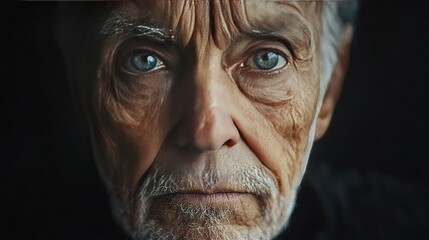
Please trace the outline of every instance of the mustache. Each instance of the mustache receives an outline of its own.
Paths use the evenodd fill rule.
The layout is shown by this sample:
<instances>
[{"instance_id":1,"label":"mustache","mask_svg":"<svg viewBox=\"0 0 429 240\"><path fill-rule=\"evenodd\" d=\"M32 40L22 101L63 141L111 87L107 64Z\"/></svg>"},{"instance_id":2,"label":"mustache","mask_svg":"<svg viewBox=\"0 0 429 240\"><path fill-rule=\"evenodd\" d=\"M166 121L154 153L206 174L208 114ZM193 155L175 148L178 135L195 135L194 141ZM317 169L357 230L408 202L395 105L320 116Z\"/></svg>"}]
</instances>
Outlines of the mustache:
<instances>
[{"instance_id":1,"label":"mustache","mask_svg":"<svg viewBox=\"0 0 429 240\"><path fill-rule=\"evenodd\" d=\"M240 165L224 166L220 167L208 166L202 171L196 171L192 168L186 169L176 168L174 169L157 166L150 167L143 178L137 193L139 198L148 198L177 193L210 193L229 192L248 193L258 195L266 195L275 193L277 187L276 183L267 170L254 164L238 164Z\"/></svg>"}]
</instances>

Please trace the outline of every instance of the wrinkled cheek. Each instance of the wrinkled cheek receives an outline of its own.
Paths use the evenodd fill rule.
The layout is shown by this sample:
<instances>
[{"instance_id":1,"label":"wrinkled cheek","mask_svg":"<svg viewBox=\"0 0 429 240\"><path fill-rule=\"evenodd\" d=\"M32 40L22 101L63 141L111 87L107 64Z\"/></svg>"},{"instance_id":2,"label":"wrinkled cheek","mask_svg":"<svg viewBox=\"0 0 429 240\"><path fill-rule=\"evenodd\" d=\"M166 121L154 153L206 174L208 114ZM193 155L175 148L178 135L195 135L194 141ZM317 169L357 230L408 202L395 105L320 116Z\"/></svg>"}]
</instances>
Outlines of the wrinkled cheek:
<instances>
[{"instance_id":1,"label":"wrinkled cheek","mask_svg":"<svg viewBox=\"0 0 429 240\"><path fill-rule=\"evenodd\" d=\"M298 104L294 104L292 103L284 108L278 113L276 121L282 121L275 125L275 130L281 139L283 152L279 159L285 162L286 168L282 169L284 173L282 175L284 179L287 179L287 188L292 189L296 187L296 183L297 177L301 175L302 169L306 162L305 153L307 148L312 119L314 114L310 111L306 112L304 108Z\"/></svg>"},{"instance_id":2,"label":"wrinkled cheek","mask_svg":"<svg viewBox=\"0 0 429 240\"><path fill-rule=\"evenodd\" d=\"M243 138L262 163L274 176L277 181L280 190L283 195L289 195L293 187L294 180L301 171L303 156L306 148L312 115L310 111L306 111L298 105L292 102L279 106L274 107L268 106L259 107L246 101L241 101L241 109L245 109L236 115L236 122L239 128Z\"/></svg>"},{"instance_id":3,"label":"wrinkled cheek","mask_svg":"<svg viewBox=\"0 0 429 240\"><path fill-rule=\"evenodd\" d=\"M155 159L163 138L162 124L160 120L160 107L159 103L155 102L150 105L143 106L138 114L138 118L133 117L133 122L127 121L129 115L125 108L121 110L126 112L125 117L119 115L111 115L119 111L107 111L99 116L97 121L99 131L97 148L99 149L98 154L101 157L97 160L100 170L114 190L122 202L130 202L138 189L139 181ZM136 113L133 108L133 113Z\"/></svg>"}]
</instances>

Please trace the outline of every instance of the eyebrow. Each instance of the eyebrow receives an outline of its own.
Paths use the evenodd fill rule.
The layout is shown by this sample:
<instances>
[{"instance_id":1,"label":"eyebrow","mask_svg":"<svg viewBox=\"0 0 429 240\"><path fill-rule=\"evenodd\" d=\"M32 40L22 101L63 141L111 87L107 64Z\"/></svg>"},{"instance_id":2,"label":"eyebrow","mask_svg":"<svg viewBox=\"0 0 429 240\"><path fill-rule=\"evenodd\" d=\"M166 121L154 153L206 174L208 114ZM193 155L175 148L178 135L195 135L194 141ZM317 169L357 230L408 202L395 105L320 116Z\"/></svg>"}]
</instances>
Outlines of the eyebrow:
<instances>
[{"instance_id":1,"label":"eyebrow","mask_svg":"<svg viewBox=\"0 0 429 240\"><path fill-rule=\"evenodd\" d=\"M252 31L244 32L242 34L250 38L259 39L265 39L267 38L272 39L279 40L283 42L288 42L289 45L290 43L290 41L280 34L278 32L260 28L255 27L250 30Z\"/></svg>"},{"instance_id":2,"label":"eyebrow","mask_svg":"<svg viewBox=\"0 0 429 240\"><path fill-rule=\"evenodd\" d=\"M117 35L133 37L143 37L153 41L161 42L165 42L174 41L175 37L174 37L172 29L161 27L146 19L141 19L131 20L126 18L122 16L117 12L113 12L104 22L99 35L104 36L117 36Z\"/></svg>"}]
</instances>

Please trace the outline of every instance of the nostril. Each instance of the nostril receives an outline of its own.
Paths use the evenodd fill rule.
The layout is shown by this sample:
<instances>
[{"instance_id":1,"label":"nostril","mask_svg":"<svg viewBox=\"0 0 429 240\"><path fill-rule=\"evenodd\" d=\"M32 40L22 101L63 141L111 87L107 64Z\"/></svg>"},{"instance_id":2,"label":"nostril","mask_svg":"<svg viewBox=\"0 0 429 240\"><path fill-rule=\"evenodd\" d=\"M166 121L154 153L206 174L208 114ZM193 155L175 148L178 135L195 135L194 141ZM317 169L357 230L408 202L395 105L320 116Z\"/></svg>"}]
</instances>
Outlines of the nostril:
<instances>
[{"instance_id":1,"label":"nostril","mask_svg":"<svg viewBox=\"0 0 429 240\"><path fill-rule=\"evenodd\" d=\"M237 144L237 141L235 140L230 139L228 140L223 144L228 147L232 147Z\"/></svg>"},{"instance_id":2,"label":"nostril","mask_svg":"<svg viewBox=\"0 0 429 240\"><path fill-rule=\"evenodd\" d=\"M198 111L193 114L190 114L180 122L177 127L176 138L176 142L179 147L185 148L189 148L189 147L203 151L211 151L219 149L223 146L228 147L232 147L237 144L240 138L240 135L230 115L217 108L210 107L206 108L197 109Z\"/></svg>"}]
</instances>

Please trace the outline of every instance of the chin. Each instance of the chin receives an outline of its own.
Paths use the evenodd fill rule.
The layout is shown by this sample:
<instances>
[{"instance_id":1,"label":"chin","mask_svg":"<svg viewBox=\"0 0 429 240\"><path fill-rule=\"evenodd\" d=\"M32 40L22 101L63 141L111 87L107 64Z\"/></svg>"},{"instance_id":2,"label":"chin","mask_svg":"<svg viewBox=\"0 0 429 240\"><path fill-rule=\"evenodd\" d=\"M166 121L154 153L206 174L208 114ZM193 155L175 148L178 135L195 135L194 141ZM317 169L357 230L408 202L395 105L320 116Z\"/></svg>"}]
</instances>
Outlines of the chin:
<instances>
[{"instance_id":1,"label":"chin","mask_svg":"<svg viewBox=\"0 0 429 240\"><path fill-rule=\"evenodd\" d=\"M221 197L223 199L205 199L196 201L195 197L171 195L155 198L148 198L141 194L133 206L127 206L124 210L112 196L113 211L116 219L125 231L135 240L145 239L164 240L187 239L262 239L273 239L285 229L294 206L296 190L287 197L276 194L262 197L252 195Z\"/></svg>"}]
</instances>

